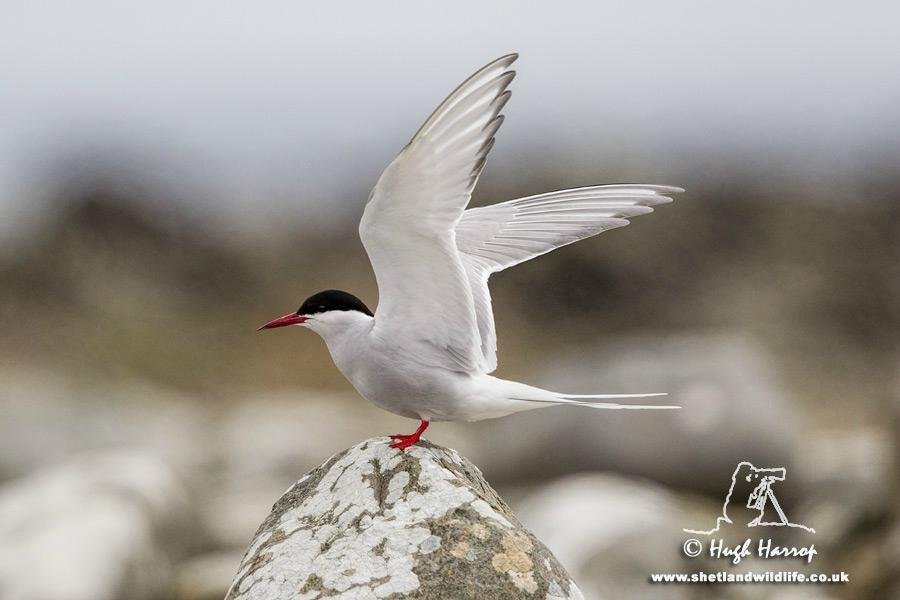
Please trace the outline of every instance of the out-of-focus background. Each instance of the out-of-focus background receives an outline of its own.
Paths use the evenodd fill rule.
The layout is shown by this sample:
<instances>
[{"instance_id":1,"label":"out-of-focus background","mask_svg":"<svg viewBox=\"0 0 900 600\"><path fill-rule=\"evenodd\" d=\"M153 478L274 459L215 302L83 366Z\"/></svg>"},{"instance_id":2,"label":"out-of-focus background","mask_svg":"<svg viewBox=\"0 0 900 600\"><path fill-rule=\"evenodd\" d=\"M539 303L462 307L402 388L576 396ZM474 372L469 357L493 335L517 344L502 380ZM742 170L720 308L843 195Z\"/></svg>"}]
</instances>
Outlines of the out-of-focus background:
<instances>
[{"instance_id":1,"label":"out-of-focus background","mask_svg":"<svg viewBox=\"0 0 900 600\"><path fill-rule=\"evenodd\" d=\"M333 453L366 437L411 429L414 423L380 411L357 396L334 367L320 339L302 330L255 333L256 327L324 288L347 289L374 307L378 296L356 228L368 192L382 170L440 100L474 69L505 52L522 53L505 124L472 203L483 204L565 187L618 182L669 183L688 189L673 203L620 229L556 252L492 278L501 376L574 392L668 391L684 410L653 414L551 409L475 424L437 424L428 436L470 457L573 574L588 597L900 598L900 532L896 465L900 418L900 45L897 8L876 2L673 3L661 1L626 3L351 3L270 2L266 3L4 3L0 9L0 466L0 594L7 598L194 600L221 597L255 528L286 486ZM777 496L793 520L815 526L818 555L812 572L849 571L850 586L650 587L649 572L692 569L679 552L686 528L714 519L734 467L741 460L789 469Z\"/></svg>"}]
</instances>

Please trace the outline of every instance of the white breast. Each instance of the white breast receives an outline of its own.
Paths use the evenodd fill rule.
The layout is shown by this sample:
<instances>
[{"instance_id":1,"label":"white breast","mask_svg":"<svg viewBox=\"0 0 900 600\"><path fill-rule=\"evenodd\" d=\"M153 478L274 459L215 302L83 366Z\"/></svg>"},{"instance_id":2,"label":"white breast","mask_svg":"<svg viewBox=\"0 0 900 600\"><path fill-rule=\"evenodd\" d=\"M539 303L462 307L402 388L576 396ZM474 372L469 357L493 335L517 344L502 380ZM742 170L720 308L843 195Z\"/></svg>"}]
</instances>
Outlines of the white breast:
<instances>
[{"instance_id":1,"label":"white breast","mask_svg":"<svg viewBox=\"0 0 900 600\"><path fill-rule=\"evenodd\" d=\"M421 364L410 360L408 354L401 348L395 347L372 335L371 329L365 329L326 340L330 352L337 367L365 399L386 410L408 418L430 420L444 420L456 418L457 398L464 394L468 375Z\"/></svg>"}]
</instances>

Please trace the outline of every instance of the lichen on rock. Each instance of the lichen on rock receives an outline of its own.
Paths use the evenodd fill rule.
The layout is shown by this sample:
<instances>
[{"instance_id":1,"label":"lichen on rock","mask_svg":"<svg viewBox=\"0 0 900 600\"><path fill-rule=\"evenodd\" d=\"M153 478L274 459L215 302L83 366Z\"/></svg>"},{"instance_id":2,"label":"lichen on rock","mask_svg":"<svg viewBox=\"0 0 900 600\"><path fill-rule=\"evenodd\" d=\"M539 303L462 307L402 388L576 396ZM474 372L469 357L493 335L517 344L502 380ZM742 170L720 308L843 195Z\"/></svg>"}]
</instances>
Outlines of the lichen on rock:
<instances>
[{"instance_id":1,"label":"lichen on rock","mask_svg":"<svg viewBox=\"0 0 900 600\"><path fill-rule=\"evenodd\" d=\"M413 598L476 598L486 600L506 598L582 598L581 592L548 549L519 523L515 515L484 479L479 470L452 450L424 442L403 452L390 448L388 438L373 438L341 452L300 479L280 498L257 532L239 568L226 600L281 600Z\"/></svg>"}]
</instances>

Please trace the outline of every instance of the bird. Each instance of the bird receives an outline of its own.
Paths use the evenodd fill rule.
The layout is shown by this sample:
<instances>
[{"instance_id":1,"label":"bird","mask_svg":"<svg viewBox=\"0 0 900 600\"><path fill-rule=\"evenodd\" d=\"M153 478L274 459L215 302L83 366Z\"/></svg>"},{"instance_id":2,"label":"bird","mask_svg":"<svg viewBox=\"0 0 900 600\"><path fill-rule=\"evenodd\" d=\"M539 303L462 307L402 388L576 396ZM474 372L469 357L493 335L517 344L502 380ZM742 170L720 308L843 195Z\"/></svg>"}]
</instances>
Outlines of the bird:
<instances>
[{"instance_id":1,"label":"bird","mask_svg":"<svg viewBox=\"0 0 900 600\"><path fill-rule=\"evenodd\" d=\"M259 330L293 326L308 328L322 337L336 366L362 397L383 409L420 422L413 434L394 434L390 446L401 450L417 444L430 423L442 421L478 421L540 407L559 405L611 409L674 409L675 405L614 403L609 400L661 396L665 393L578 395L556 392L490 375L497 368L497 342L488 278L493 274L571 243L629 224L628 218L653 212L653 207L672 201L671 195L685 190L674 186L634 184L596 185L539 194L482 207L466 208L505 117L500 113L509 99L517 54L508 54L491 62L466 79L434 111L379 177L366 203L358 231L374 271L379 299L374 313L356 296L340 290L325 290L308 297L297 310L266 323Z\"/></svg>"}]
</instances>

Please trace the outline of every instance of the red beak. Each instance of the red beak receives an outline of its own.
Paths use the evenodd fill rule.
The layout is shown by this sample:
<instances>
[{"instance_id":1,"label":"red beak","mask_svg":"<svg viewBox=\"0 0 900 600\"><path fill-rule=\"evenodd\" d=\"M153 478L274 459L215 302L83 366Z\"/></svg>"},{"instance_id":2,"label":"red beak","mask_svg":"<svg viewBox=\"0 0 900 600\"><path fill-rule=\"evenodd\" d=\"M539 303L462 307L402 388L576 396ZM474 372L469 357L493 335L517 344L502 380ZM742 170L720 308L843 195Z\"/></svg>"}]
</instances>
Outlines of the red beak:
<instances>
[{"instance_id":1,"label":"red beak","mask_svg":"<svg viewBox=\"0 0 900 600\"><path fill-rule=\"evenodd\" d=\"M275 319L260 327L258 331L265 329L275 328L304 323L307 319L307 317L293 313L291 313Z\"/></svg>"}]
</instances>

